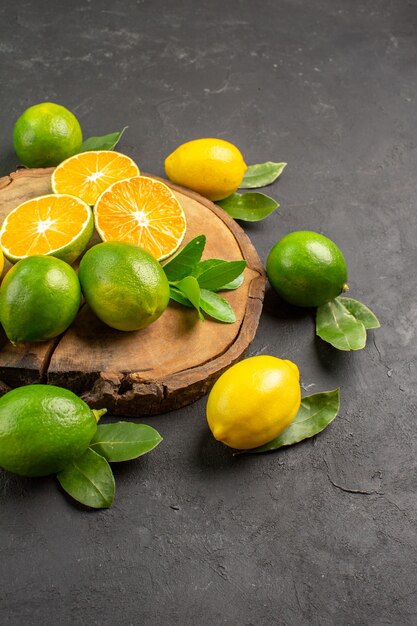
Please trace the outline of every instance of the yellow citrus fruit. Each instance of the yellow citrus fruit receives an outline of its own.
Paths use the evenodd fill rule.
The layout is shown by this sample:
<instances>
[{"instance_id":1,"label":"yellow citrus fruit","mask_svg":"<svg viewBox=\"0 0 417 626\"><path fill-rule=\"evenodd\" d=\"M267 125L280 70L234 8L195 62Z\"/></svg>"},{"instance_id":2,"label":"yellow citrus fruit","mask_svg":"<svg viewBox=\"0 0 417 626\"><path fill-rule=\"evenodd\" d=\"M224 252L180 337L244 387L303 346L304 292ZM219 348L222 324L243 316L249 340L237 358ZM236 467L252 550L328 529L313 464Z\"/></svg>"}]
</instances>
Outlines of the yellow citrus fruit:
<instances>
[{"instance_id":1,"label":"yellow citrus fruit","mask_svg":"<svg viewBox=\"0 0 417 626\"><path fill-rule=\"evenodd\" d=\"M186 219L184 211L178 200L172 191L167 185L153 178L142 176L136 176L129 179L120 181L113 184L100 195L94 207L94 216L96 229L102 241L118 241L140 246L158 260L162 260L174 253L180 245L186 232Z\"/></svg>"},{"instance_id":2,"label":"yellow citrus fruit","mask_svg":"<svg viewBox=\"0 0 417 626\"><path fill-rule=\"evenodd\" d=\"M54 193L70 194L80 198L89 205L94 205L100 194L115 182L135 176L140 174L139 168L130 157L114 151L88 151L77 154L67 159L56 168L52 174L51 183Z\"/></svg>"},{"instance_id":3,"label":"yellow citrus fruit","mask_svg":"<svg viewBox=\"0 0 417 626\"><path fill-rule=\"evenodd\" d=\"M224 140L211 138L204 138L187 142L181 145L165 159L165 170L168 177L172 182L182 185L196 191L211 200L220 200L234 193L240 186L247 167L242 155L236 146Z\"/></svg>"},{"instance_id":4,"label":"yellow citrus fruit","mask_svg":"<svg viewBox=\"0 0 417 626\"><path fill-rule=\"evenodd\" d=\"M91 208L79 198L66 194L47 194L22 203L8 214L0 229L0 245L5 256L14 263L24 258L37 255L47 255L54 256L71 264L85 249L93 233L94 221Z\"/></svg>"},{"instance_id":5,"label":"yellow citrus fruit","mask_svg":"<svg viewBox=\"0 0 417 626\"><path fill-rule=\"evenodd\" d=\"M238 449L251 449L265 444L272 440L287 428L297 414L301 401L301 394L299 380L299 370L294 363L271 356L262 355L248 358L234 365L224 372L214 385L209 395L206 410L208 424L215 438L228 446Z\"/></svg>"},{"instance_id":6,"label":"yellow citrus fruit","mask_svg":"<svg viewBox=\"0 0 417 626\"><path fill-rule=\"evenodd\" d=\"M31 168L55 166L65 159L78 152L82 144L82 132L79 122L72 112L60 105L49 102L45 102L30 107L23 112L16 122L13 135L14 148L17 155L24 165Z\"/></svg>"}]
</instances>

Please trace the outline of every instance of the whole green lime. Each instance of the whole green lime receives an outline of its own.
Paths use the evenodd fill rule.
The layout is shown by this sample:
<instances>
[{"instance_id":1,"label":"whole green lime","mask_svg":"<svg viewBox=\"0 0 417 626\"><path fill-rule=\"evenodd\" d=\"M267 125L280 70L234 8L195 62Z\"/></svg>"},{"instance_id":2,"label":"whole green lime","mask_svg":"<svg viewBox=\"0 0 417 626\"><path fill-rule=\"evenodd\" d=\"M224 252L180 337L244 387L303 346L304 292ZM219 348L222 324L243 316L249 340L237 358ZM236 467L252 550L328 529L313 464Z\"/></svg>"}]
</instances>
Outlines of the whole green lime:
<instances>
[{"instance_id":1,"label":"whole green lime","mask_svg":"<svg viewBox=\"0 0 417 626\"><path fill-rule=\"evenodd\" d=\"M335 243L323 235L309 231L296 231L286 235L275 244L268 255L266 267L268 278L272 286L282 298L295 305L306 307L317 307L333 299L346 289L347 271L345 258Z\"/></svg>"},{"instance_id":2,"label":"whole green lime","mask_svg":"<svg viewBox=\"0 0 417 626\"><path fill-rule=\"evenodd\" d=\"M158 319L168 306L169 298L169 283L159 262L150 254L140 247L126 243L113 241L98 244L89 249L82 258L78 274L85 299L98 318L111 327L119 330L128 331L142 329Z\"/></svg>"},{"instance_id":3,"label":"whole green lime","mask_svg":"<svg viewBox=\"0 0 417 626\"><path fill-rule=\"evenodd\" d=\"M81 127L73 113L63 106L49 102L45 102L30 107L24 111L15 124L13 138L15 152L23 164L28 167L48 167L57 165L65 159L79 152L83 140Z\"/></svg>"},{"instance_id":4,"label":"whole green lime","mask_svg":"<svg viewBox=\"0 0 417 626\"><path fill-rule=\"evenodd\" d=\"M61 260L51 256L33 256L22 260L15 264L8 272L3 280L0 290L0 320L7 335L11 342L40 341L48 340L64 332L73 321L79 309L81 297L80 286L77 275L71 266Z\"/></svg>"},{"instance_id":5,"label":"whole green lime","mask_svg":"<svg viewBox=\"0 0 417 626\"><path fill-rule=\"evenodd\" d=\"M72 461L79 457L87 448L96 431L97 425L95 415L87 404L70 391L56 386L35 384L17 388L0 397L0 467L23 476L43 476L59 472Z\"/></svg>"}]
</instances>

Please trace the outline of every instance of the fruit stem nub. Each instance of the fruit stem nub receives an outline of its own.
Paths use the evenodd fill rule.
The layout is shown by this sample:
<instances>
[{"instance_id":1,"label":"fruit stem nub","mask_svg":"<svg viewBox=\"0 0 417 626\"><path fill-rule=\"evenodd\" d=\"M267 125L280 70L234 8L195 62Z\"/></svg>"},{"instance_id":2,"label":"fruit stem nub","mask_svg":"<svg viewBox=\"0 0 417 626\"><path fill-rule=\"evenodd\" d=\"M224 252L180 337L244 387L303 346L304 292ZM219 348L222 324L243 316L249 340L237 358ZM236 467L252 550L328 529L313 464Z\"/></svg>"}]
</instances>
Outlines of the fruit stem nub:
<instances>
[{"instance_id":1,"label":"fruit stem nub","mask_svg":"<svg viewBox=\"0 0 417 626\"><path fill-rule=\"evenodd\" d=\"M107 413L107 409L105 408L97 410L93 409L92 408L92 412L96 420L97 423L103 415L106 413Z\"/></svg>"},{"instance_id":2,"label":"fruit stem nub","mask_svg":"<svg viewBox=\"0 0 417 626\"><path fill-rule=\"evenodd\" d=\"M346 283L345 283L342 288L342 293L344 293L348 291L349 291L349 285Z\"/></svg>"}]
</instances>

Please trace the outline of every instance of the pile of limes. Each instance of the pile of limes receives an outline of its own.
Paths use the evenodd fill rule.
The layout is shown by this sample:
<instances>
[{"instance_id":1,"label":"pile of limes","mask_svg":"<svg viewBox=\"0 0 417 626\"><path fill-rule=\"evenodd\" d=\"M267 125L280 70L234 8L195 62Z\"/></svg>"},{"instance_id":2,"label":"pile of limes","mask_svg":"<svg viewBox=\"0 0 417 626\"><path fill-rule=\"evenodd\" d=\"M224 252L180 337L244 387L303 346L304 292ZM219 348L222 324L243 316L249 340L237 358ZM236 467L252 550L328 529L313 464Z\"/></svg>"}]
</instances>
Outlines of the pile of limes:
<instances>
[{"instance_id":1,"label":"pile of limes","mask_svg":"<svg viewBox=\"0 0 417 626\"><path fill-rule=\"evenodd\" d=\"M110 327L120 330L139 330L156 321L167 307L169 300L169 283L158 260L171 254L178 248L185 234L186 224L184 212L176 197L164 183L140 175L139 169L130 157L108 150L81 152L82 134L79 123L73 114L62 105L46 102L28 108L17 120L14 130L14 147L21 161L29 167L45 167L60 164L53 172L51 182L54 193L25 201L8 214L0 229L0 262L3 270L3 253L14 265L4 278L0 291L0 320L8 337L13 343L29 341L46 341L63 333L74 320L79 309L82 295L98 317ZM93 234L95 220L98 232L105 243L94 246L84 255L77 275L70 265L83 253ZM113 185L120 181L127 183L121 190ZM89 205L95 205L94 213Z\"/></svg>"},{"instance_id":2,"label":"pile of limes","mask_svg":"<svg viewBox=\"0 0 417 626\"><path fill-rule=\"evenodd\" d=\"M180 244L186 228L185 215L171 191L155 181L156 204L170 211L164 217L171 223L173 235L168 252L157 246L154 254L125 241L106 241L89 249L81 259L78 275L66 261L71 262L84 251L94 229L90 205L95 204L96 227L103 239L125 231L126 211L130 220L131 212L146 229L150 215L137 202L138 189L146 187L147 195L154 184L140 174L139 169L130 158L114 152L106 155L103 151L79 154L82 145L82 130L75 116L59 104L43 103L27 109L18 119L14 129L14 147L22 163L28 167L47 167L62 164L53 173L54 200L43 202L42 198L23 204L7 217L0 232L0 243L7 257L16 263L6 275L0 289L0 320L11 342L46 341L64 332L78 313L82 295L98 317L110 327L124 331L138 330L156 321L169 305L169 283L158 260L173 252ZM96 429L96 419L89 407L72 393L52 386L36 385L17 389L0 399L0 466L22 475L37 476L57 472L86 449ZM245 450L260 446L272 440L286 429L296 416L301 402L298 367L290 361L271 356L250 357L232 366L217 380L207 399L207 421L215 438L231 447ZM284 300L302 307L319 307L335 298L346 289L347 271L344 256L334 242L322 235L307 230L289 233L277 242L269 252L266 268L271 285ZM210 138L185 142L164 160L167 176L174 182L195 190L215 202L233 194L240 187L247 167L241 153L231 142ZM21 253L17 226L34 213L32 203L41 200L35 214L44 216L37 223L35 250L44 250L41 254ZM52 225L69 222L59 202L69 203L69 198L80 197L72 211L78 211L78 227L70 228L66 240L58 238L43 241L40 235ZM114 206L124 202L118 223L114 221ZM46 206L55 206L52 212L42 213ZM91 163L97 168L91 174Z\"/></svg>"},{"instance_id":3,"label":"pile of limes","mask_svg":"<svg viewBox=\"0 0 417 626\"><path fill-rule=\"evenodd\" d=\"M13 343L31 341L46 341L64 332L74 320L78 312L81 300L81 290L87 302L98 317L110 327L121 330L138 330L151 324L165 311L169 301L169 284L161 265L146 251L136 246L120 242L107 242L93 246L84 256L80 265L78 276L71 266L61 260L51 256L35 256L22 259L11 268L3 280L0 290L0 320L8 337Z\"/></svg>"}]
</instances>

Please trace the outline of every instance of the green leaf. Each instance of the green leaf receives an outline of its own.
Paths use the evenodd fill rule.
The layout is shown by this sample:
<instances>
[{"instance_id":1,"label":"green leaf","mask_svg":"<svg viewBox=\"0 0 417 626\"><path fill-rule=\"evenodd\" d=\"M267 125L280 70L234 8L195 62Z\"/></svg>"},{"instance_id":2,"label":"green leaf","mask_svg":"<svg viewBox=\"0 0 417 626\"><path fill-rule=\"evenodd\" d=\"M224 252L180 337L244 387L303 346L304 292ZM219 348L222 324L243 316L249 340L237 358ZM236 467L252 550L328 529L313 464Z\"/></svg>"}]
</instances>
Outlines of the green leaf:
<instances>
[{"instance_id":1,"label":"green leaf","mask_svg":"<svg viewBox=\"0 0 417 626\"><path fill-rule=\"evenodd\" d=\"M89 448L88 448L82 456L71 463L63 470L57 474L57 478L63 489L77 501L87 506L94 508L107 508L111 506L114 499L115 491L115 483L112 471L106 459Z\"/></svg>"},{"instance_id":2,"label":"green leaf","mask_svg":"<svg viewBox=\"0 0 417 626\"><path fill-rule=\"evenodd\" d=\"M170 298L176 302L184 306L191 307L189 308L194 308L190 301L179 291L172 285L170 285Z\"/></svg>"},{"instance_id":3,"label":"green leaf","mask_svg":"<svg viewBox=\"0 0 417 626\"><path fill-rule=\"evenodd\" d=\"M334 346L337 349L346 351L363 349L366 344L366 330L364 324L349 313L338 298L318 307L316 314L316 333L320 338Z\"/></svg>"},{"instance_id":4,"label":"green leaf","mask_svg":"<svg viewBox=\"0 0 417 626\"><path fill-rule=\"evenodd\" d=\"M264 219L280 206L275 200L264 194L257 192L249 192L244 194L235 193L222 200L215 202L222 208L233 218L245 221L255 222Z\"/></svg>"},{"instance_id":5,"label":"green leaf","mask_svg":"<svg viewBox=\"0 0 417 626\"><path fill-rule=\"evenodd\" d=\"M246 267L246 260L236 261L227 261L219 259L210 259L201 262L196 266L195 275L201 288L207 289L213 291L220 290L223 286L239 277Z\"/></svg>"},{"instance_id":6,"label":"green leaf","mask_svg":"<svg viewBox=\"0 0 417 626\"><path fill-rule=\"evenodd\" d=\"M120 140L125 131L129 127L125 126L122 130L118 132L114 132L106 135L97 137L95 136L89 138L84 141L79 151L80 152L90 151L105 150L113 150L116 146Z\"/></svg>"},{"instance_id":7,"label":"green leaf","mask_svg":"<svg viewBox=\"0 0 417 626\"><path fill-rule=\"evenodd\" d=\"M234 290L238 288L242 285L244 278L242 273L240 276L239 276L234 280L224 285L218 290L216 291L230 290Z\"/></svg>"},{"instance_id":8,"label":"green leaf","mask_svg":"<svg viewBox=\"0 0 417 626\"><path fill-rule=\"evenodd\" d=\"M155 448L162 440L162 438L157 431L153 428L144 424L139 424L131 422L117 422L115 423L99 425L89 447L110 462L118 462L131 460L143 455Z\"/></svg>"},{"instance_id":9,"label":"green leaf","mask_svg":"<svg viewBox=\"0 0 417 626\"><path fill-rule=\"evenodd\" d=\"M186 277L175 283L175 287L181 294L186 297L197 311L198 311L200 318L204 319L200 311L200 288L197 279L193 276L186 276Z\"/></svg>"},{"instance_id":10,"label":"green leaf","mask_svg":"<svg viewBox=\"0 0 417 626\"><path fill-rule=\"evenodd\" d=\"M347 297L340 297L336 299L338 299L348 311L352 315L358 320L362 322L366 329L372 329L379 328L380 324L378 319L370 309L360 302L354 299Z\"/></svg>"},{"instance_id":11,"label":"green leaf","mask_svg":"<svg viewBox=\"0 0 417 626\"><path fill-rule=\"evenodd\" d=\"M250 165L247 170L243 178L240 188L257 188L266 186L272 183L280 176L287 164L284 162L278 163L270 162L266 162L261 164Z\"/></svg>"},{"instance_id":12,"label":"green leaf","mask_svg":"<svg viewBox=\"0 0 417 626\"><path fill-rule=\"evenodd\" d=\"M169 281L177 281L193 273L194 270L201 258L205 246L206 240L205 235L199 235L193 239L181 250L166 263L163 266L164 271Z\"/></svg>"},{"instance_id":13,"label":"green leaf","mask_svg":"<svg viewBox=\"0 0 417 626\"><path fill-rule=\"evenodd\" d=\"M205 289L201 289L200 305L202 310L204 311L213 318L219 321L227 323L233 323L237 320L235 314L229 303L225 299L210 291Z\"/></svg>"},{"instance_id":14,"label":"green leaf","mask_svg":"<svg viewBox=\"0 0 417 626\"><path fill-rule=\"evenodd\" d=\"M321 432L338 414L340 402L340 388L330 391L318 393L303 398L298 413L289 427L276 438L270 442L260 447L243 452L256 453L271 451L300 442Z\"/></svg>"}]
</instances>

